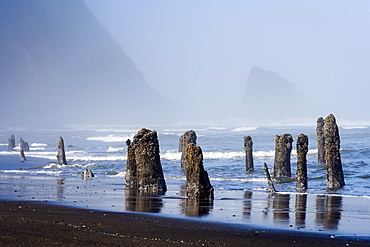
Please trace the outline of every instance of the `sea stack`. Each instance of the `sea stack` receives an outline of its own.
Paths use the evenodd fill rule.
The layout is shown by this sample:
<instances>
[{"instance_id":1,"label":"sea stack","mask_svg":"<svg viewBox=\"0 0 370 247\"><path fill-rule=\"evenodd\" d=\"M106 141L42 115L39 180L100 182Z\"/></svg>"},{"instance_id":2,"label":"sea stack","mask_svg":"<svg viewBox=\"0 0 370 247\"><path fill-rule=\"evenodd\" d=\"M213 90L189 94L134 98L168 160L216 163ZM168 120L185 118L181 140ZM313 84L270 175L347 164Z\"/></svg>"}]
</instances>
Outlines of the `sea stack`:
<instances>
[{"instance_id":1,"label":"sea stack","mask_svg":"<svg viewBox=\"0 0 370 247\"><path fill-rule=\"evenodd\" d=\"M246 155L246 171L249 172L253 172L254 170L253 153L253 148L252 150L253 144L253 142L251 136L244 136L244 147Z\"/></svg>"},{"instance_id":2,"label":"sea stack","mask_svg":"<svg viewBox=\"0 0 370 247\"><path fill-rule=\"evenodd\" d=\"M290 159L292 147L293 137L289 134L284 134L280 136L276 134L275 141L275 150L274 171L274 176L277 177L291 177L291 164Z\"/></svg>"},{"instance_id":3,"label":"sea stack","mask_svg":"<svg viewBox=\"0 0 370 247\"><path fill-rule=\"evenodd\" d=\"M188 163L187 158L187 145L191 143L196 144L197 137L195 132L192 130L186 132L182 135L181 136L179 140L179 152L182 152L181 159L181 164L180 166L182 170L186 169Z\"/></svg>"},{"instance_id":4,"label":"sea stack","mask_svg":"<svg viewBox=\"0 0 370 247\"><path fill-rule=\"evenodd\" d=\"M132 188L147 192L164 192L167 190L160 159L160 153L157 132L148 129L142 128L134 137L132 142L127 141L128 147L128 151L126 167L126 174L125 183L127 187Z\"/></svg>"},{"instance_id":5,"label":"sea stack","mask_svg":"<svg viewBox=\"0 0 370 247\"><path fill-rule=\"evenodd\" d=\"M340 139L339 132L335 117L333 114L331 114L325 118L324 123L325 148L325 157L327 172L327 187L331 189L335 189L343 187L345 185L341 159L340 152Z\"/></svg>"},{"instance_id":6,"label":"sea stack","mask_svg":"<svg viewBox=\"0 0 370 247\"><path fill-rule=\"evenodd\" d=\"M187 145L187 158L188 164L186 168L187 172L186 177L186 199L205 200L212 200L214 196L213 192L214 190L211 184L209 179L208 174L204 169L203 162L203 156L201 148L195 144L191 143Z\"/></svg>"},{"instance_id":7,"label":"sea stack","mask_svg":"<svg viewBox=\"0 0 370 247\"><path fill-rule=\"evenodd\" d=\"M317 144L318 152L318 163L322 163L321 164L325 163L325 145L324 126L324 119L321 117L320 116L317 120L316 135Z\"/></svg>"},{"instance_id":8,"label":"sea stack","mask_svg":"<svg viewBox=\"0 0 370 247\"><path fill-rule=\"evenodd\" d=\"M308 136L303 134L299 134L297 138L297 160L296 181L296 190L299 191L303 191L307 189L308 188L307 177L307 156L309 141Z\"/></svg>"},{"instance_id":9,"label":"sea stack","mask_svg":"<svg viewBox=\"0 0 370 247\"><path fill-rule=\"evenodd\" d=\"M66 165L68 164L66 160L64 145L64 141L62 137L59 137L58 144L58 152L57 156L58 164L61 165Z\"/></svg>"},{"instance_id":10,"label":"sea stack","mask_svg":"<svg viewBox=\"0 0 370 247\"><path fill-rule=\"evenodd\" d=\"M13 150L15 147L15 137L13 133L9 139L8 137L8 148L9 150Z\"/></svg>"}]
</instances>

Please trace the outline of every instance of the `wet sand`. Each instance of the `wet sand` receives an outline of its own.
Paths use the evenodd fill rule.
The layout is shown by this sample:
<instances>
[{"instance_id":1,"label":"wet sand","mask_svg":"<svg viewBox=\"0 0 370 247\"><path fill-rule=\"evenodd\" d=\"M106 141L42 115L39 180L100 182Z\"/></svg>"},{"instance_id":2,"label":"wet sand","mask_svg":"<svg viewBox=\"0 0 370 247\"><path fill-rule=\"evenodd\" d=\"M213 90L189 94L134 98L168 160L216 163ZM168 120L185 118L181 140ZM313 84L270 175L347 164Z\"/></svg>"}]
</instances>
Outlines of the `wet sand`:
<instances>
[{"instance_id":1,"label":"wet sand","mask_svg":"<svg viewBox=\"0 0 370 247\"><path fill-rule=\"evenodd\" d=\"M316 245L323 246L370 246L370 241L365 239L357 239L353 237L335 237L331 235L290 231L271 230L245 226L241 228L235 225L214 223L154 216L149 214L131 213L121 213L84 209L55 205L39 202L9 201L0 201L0 246L52 246L56 245L67 246L185 246L193 245L198 246L312 246Z\"/></svg>"}]
</instances>

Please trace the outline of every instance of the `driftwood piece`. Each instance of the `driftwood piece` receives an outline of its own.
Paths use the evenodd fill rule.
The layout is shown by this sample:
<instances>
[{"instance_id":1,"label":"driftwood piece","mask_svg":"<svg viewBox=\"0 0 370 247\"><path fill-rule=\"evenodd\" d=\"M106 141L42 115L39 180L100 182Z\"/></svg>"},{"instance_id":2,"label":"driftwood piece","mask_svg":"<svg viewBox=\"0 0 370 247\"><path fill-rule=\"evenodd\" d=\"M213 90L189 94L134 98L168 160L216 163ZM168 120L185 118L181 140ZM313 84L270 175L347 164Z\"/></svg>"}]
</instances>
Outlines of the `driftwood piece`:
<instances>
[{"instance_id":1,"label":"driftwood piece","mask_svg":"<svg viewBox=\"0 0 370 247\"><path fill-rule=\"evenodd\" d=\"M270 191L271 192L275 193L276 191L276 190L270 175L269 170L266 163L264 163L264 168L265 172L269 187Z\"/></svg>"}]
</instances>

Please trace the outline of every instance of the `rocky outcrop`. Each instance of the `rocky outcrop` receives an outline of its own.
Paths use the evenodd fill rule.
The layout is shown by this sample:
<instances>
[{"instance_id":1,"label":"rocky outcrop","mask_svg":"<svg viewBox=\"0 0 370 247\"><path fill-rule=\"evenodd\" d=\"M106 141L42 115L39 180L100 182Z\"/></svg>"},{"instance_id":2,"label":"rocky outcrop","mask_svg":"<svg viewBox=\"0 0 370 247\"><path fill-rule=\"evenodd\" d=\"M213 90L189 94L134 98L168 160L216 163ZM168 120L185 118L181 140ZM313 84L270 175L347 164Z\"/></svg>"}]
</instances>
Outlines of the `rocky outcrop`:
<instances>
[{"instance_id":1,"label":"rocky outcrop","mask_svg":"<svg viewBox=\"0 0 370 247\"><path fill-rule=\"evenodd\" d=\"M160 158L159 142L158 141L157 132L148 129L142 128L134 137L132 142L125 142L128 144L128 151L126 167L126 172L125 183L127 187L145 191L164 192L167 190L162 168Z\"/></svg>"},{"instance_id":2,"label":"rocky outcrop","mask_svg":"<svg viewBox=\"0 0 370 247\"><path fill-rule=\"evenodd\" d=\"M325 118L324 125L325 147L325 157L327 172L327 187L333 189L341 188L345 185L340 152L340 139L339 132L335 117L333 114L331 114Z\"/></svg>"},{"instance_id":3,"label":"rocky outcrop","mask_svg":"<svg viewBox=\"0 0 370 247\"><path fill-rule=\"evenodd\" d=\"M300 134L297 138L297 160L296 181L296 188L298 191L302 191L307 189L308 188L307 177L307 156L309 141L308 136L303 134Z\"/></svg>"},{"instance_id":4,"label":"rocky outcrop","mask_svg":"<svg viewBox=\"0 0 370 247\"><path fill-rule=\"evenodd\" d=\"M188 163L187 158L187 145L191 143L196 144L197 137L195 132L192 130L186 132L180 137L179 142L179 152L182 152L181 159L181 164L180 166L182 170L186 169Z\"/></svg>"},{"instance_id":5,"label":"rocky outcrop","mask_svg":"<svg viewBox=\"0 0 370 247\"><path fill-rule=\"evenodd\" d=\"M0 90L0 105L8 105L0 108L0 126L14 126L14 123L22 123L21 125L50 127L61 126L70 122L86 124L92 123L97 124L144 123L165 123L177 121L182 109L177 103L164 97L155 89L148 84L142 74L136 67L133 61L112 36L95 17L83 0L65 0L59 1L31 0L5 0L0 2L0 73L1 77ZM125 114L117 114L127 102L136 102L125 109ZM149 106L157 111L141 112ZM9 104L9 102L22 102L27 98L27 105L20 103Z\"/></svg>"},{"instance_id":6,"label":"rocky outcrop","mask_svg":"<svg viewBox=\"0 0 370 247\"><path fill-rule=\"evenodd\" d=\"M251 137L252 136L244 136L244 148L246 155L246 171L249 172L253 172L254 170L253 153L253 141Z\"/></svg>"},{"instance_id":7,"label":"rocky outcrop","mask_svg":"<svg viewBox=\"0 0 370 247\"><path fill-rule=\"evenodd\" d=\"M248 119L277 119L282 120L290 118L312 117L316 116L312 108L312 102L302 93L295 89L295 84L283 78L279 75L277 73L253 66L251 69L246 85L246 91L243 98L245 111L248 115Z\"/></svg>"},{"instance_id":8,"label":"rocky outcrop","mask_svg":"<svg viewBox=\"0 0 370 247\"><path fill-rule=\"evenodd\" d=\"M58 148L57 161L59 165L66 165L68 164L66 160L66 158L64 146L64 141L62 137L59 137L58 144Z\"/></svg>"},{"instance_id":9,"label":"rocky outcrop","mask_svg":"<svg viewBox=\"0 0 370 247\"><path fill-rule=\"evenodd\" d=\"M213 199L214 194L213 193L214 189L209 180L208 173L204 170L203 161L203 156L201 148L197 145L191 143L187 145L187 157L188 163L186 169L187 172L186 177L186 198L193 200L209 200Z\"/></svg>"},{"instance_id":10,"label":"rocky outcrop","mask_svg":"<svg viewBox=\"0 0 370 247\"><path fill-rule=\"evenodd\" d=\"M275 141L275 150L274 171L274 176L277 177L291 177L291 164L290 159L292 147L293 137L289 134L284 134L280 136L276 134Z\"/></svg>"},{"instance_id":11,"label":"rocky outcrop","mask_svg":"<svg viewBox=\"0 0 370 247\"><path fill-rule=\"evenodd\" d=\"M326 162L325 159L325 145L324 126L324 119L321 117L320 116L317 120L316 135L317 144L318 152L318 163L322 163L321 164Z\"/></svg>"},{"instance_id":12,"label":"rocky outcrop","mask_svg":"<svg viewBox=\"0 0 370 247\"><path fill-rule=\"evenodd\" d=\"M29 151L29 147L28 143L21 138L20 139L20 149L24 151Z\"/></svg>"},{"instance_id":13,"label":"rocky outcrop","mask_svg":"<svg viewBox=\"0 0 370 247\"><path fill-rule=\"evenodd\" d=\"M13 133L9 139L8 137L8 148L9 150L13 150L15 147L15 137Z\"/></svg>"}]
</instances>

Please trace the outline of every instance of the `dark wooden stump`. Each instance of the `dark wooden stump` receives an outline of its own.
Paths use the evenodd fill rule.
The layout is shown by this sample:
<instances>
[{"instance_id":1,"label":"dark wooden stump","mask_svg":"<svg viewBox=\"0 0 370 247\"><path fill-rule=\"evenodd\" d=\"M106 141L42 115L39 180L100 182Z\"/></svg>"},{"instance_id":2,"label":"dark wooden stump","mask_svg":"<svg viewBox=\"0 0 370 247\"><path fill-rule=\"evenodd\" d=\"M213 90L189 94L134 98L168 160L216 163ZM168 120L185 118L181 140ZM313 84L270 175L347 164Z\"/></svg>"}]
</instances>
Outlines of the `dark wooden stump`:
<instances>
[{"instance_id":1,"label":"dark wooden stump","mask_svg":"<svg viewBox=\"0 0 370 247\"><path fill-rule=\"evenodd\" d=\"M280 136L276 134L275 141L275 150L274 171L274 176L277 177L291 177L291 164L290 159L292 147L293 137L289 134L284 134Z\"/></svg>"},{"instance_id":2,"label":"dark wooden stump","mask_svg":"<svg viewBox=\"0 0 370 247\"><path fill-rule=\"evenodd\" d=\"M179 152L182 152L181 159L181 164L180 166L182 170L186 169L188 163L187 158L187 145L191 143L196 144L197 137L195 132L192 130L186 132L180 137L179 142Z\"/></svg>"},{"instance_id":3,"label":"dark wooden stump","mask_svg":"<svg viewBox=\"0 0 370 247\"><path fill-rule=\"evenodd\" d=\"M66 165L68 164L66 160L64 145L64 141L62 137L59 137L58 144L58 151L57 158L58 164L62 165Z\"/></svg>"},{"instance_id":4,"label":"dark wooden stump","mask_svg":"<svg viewBox=\"0 0 370 247\"><path fill-rule=\"evenodd\" d=\"M317 145L318 151L318 163L320 163L322 164L326 162L325 159L325 145L324 126L324 120L321 116L317 121L316 134Z\"/></svg>"},{"instance_id":5,"label":"dark wooden stump","mask_svg":"<svg viewBox=\"0 0 370 247\"><path fill-rule=\"evenodd\" d=\"M297 139L297 160L296 181L296 188L298 191L302 191L307 189L308 188L307 177L307 157L308 147L309 143L308 136L303 134L300 134Z\"/></svg>"},{"instance_id":6,"label":"dark wooden stump","mask_svg":"<svg viewBox=\"0 0 370 247\"><path fill-rule=\"evenodd\" d=\"M204 170L203 161L203 156L202 151L200 147L192 143L187 145L187 154L188 164L186 168L187 172L186 177L187 178L186 183L186 199L192 199L209 200L213 199L213 193L214 189L209 180L208 173Z\"/></svg>"},{"instance_id":7,"label":"dark wooden stump","mask_svg":"<svg viewBox=\"0 0 370 247\"><path fill-rule=\"evenodd\" d=\"M244 147L246 155L246 171L249 172L253 172L254 170L253 153L253 141L251 137L252 136L244 136Z\"/></svg>"},{"instance_id":8,"label":"dark wooden stump","mask_svg":"<svg viewBox=\"0 0 370 247\"><path fill-rule=\"evenodd\" d=\"M326 152L325 156L327 171L327 187L330 188L335 189L343 187L345 185L340 152L340 139L338 127L336 123L336 120L333 114L331 114L325 118L324 130L325 138L325 152Z\"/></svg>"},{"instance_id":9,"label":"dark wooden stump","mask_svg":"<svg viewBox=\"0 0 370 247\"><path fill-rule=\"evenodd\" d=\"M129 144L128 149L128 153L126 167L126 175L125 182L126 186L143 191L164 192L167 190L162 168L159 153L160 152L158 139L156 131L153 131L143 128L135 135L132 142L125 142Z\"/></svg>"}]
</instances>

